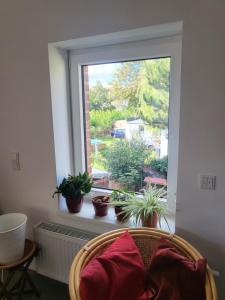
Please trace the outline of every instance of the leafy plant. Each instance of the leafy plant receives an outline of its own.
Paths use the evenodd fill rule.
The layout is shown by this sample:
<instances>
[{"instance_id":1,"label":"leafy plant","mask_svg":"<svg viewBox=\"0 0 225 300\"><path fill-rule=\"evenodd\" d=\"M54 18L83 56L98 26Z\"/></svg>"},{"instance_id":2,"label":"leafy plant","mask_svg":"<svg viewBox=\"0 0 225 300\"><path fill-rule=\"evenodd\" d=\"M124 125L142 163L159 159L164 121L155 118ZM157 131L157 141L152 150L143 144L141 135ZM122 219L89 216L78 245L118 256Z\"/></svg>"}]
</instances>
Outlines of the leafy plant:
<instances>
[{"instance_id":1,"label":"leafy plant","mask_svg":"<svg viewBox=\"0 0 225 300\"><path fill-rule=\"evenodd\" d=\"M129 108L134 108L139 118L143 119L153 127L164 128L168 126L168 117L169 95L170 58L159 58L155 59L136 61L130 61L119 64L120 66L113 75L113 79L111 83L111 97L115 106L122 101L127 100Z\"/></svg>"},{"instance_id":2,"label":"leafy plant","mask_svg":"<svg viewBox=\"0 0 225 300\"><path fill-rule=\"evenodd\" d=\"M105 131L110 131L112 128L113 123L118 120L126 119L131 116L132 116L132 111L125 109L120 111L116 109L109 109L103 110L95 109L91 109L90 112L90 123L92 135L93 137L97 134L99 134Z\"/></svg>"},{"instance_id":3,"label":"leafy plant","mask_svg":"<svg viewBox=\"0 0 225 300\"><path fill-rule=\"evenodd\" d=\"M168 168L168 157L167 156L160 159L155 159L150 162L150 167L154 170L158 172L166 177L167 176Z\"/></svg>"},{"instance_id":4,"label":"leafy plant","mask_svg":"<svg viewBox=\"0 0 225 300\"><path fill-rule=\"evenodd\" d=\"M52 198L56 194L62 194L63 197L68 198L68 197L72 198L76 198L84 195L90 192L91 188L93 184L92 178L89 176L87 172L82 173L84 174L79 173L79 175L77 176L68 175L68 177L63 179L62 183L57 187L56 186L56 191L54 192Z\"/></svg>"},{"instance_id":5,"label":"leafy plant","mask_svg":"<svg viewBox=\"0 0 225 300\"><path fill-rule=\"evenodd\" d=\"M126 205L127 197L128 194L132 192L128 192L125 188L124 190L114 190L110 195L110 201L109 203L115 207L115 213L117 217L117 220L121 222L126 221L129 217L130 216L126 216L123 210L124 206Z\"/></svg>"},{"instance_id":6,"label":"leafy plant","mask_svg":"<svg viewBox=\"0 0 225 300\"><path fill-rule=\"evenodd\" d=\"M125 203L127 198L127 194L135 194L131 192L130 191L129 193L127 189L123 189L125 190L114 190L110 195L110 202L111 204L115 204L117 206L122 206L120 207L124 206L124 202ZM121 202L122 203L123 201L123 204L121 204L117 205L117 202Z\"/></svg>"},{"instance_id":7,"label":"leafy plant","mask_svg":"<svg viewBox=\"0 0 225 300\"><path fill-rule=\"evenodd\" d=\"M109 98L109 90L105 87L102 85L101 81L97 81L95 86L90 87L89 92L90 105L90 109L102 110L113 109L113 107Z\"/></svg>"},{"instance_id":8,"label":"leafy plant","mask_svg":"<svg viewBox=\"0 0 225 300\"><path fill-rule=\"evenodd\" d=\"M148 189L144 190L143 194L138 197L137 194L128 193L124 192L125 200L121 201L120 200L111 202L115 205L123 205L123 211L125 218L133 217L136 224L139 224L141 221L146 220L150 217L153 217L153 213L157 213L160 226L161 228L161 218L163 217L169 229L169 225L165 216L166 208L166 204L161 199L166 196L166 191L165 186L159 189L155 186L149 185Z\"/></svg>"},{"instance_id":9,"label":"leafy plant","mask_svg":"<svg viewBox=\"0 0 225 300\"><path fill-rule=\"evenodd\" d=\"M121 200L122 202L125 198L122 191L118 190L114 190L110 195L110 199L111 201L115 201L119 200L119 201Z\"/></svg>"},{"instance_id":10,"label":"leafy plant","mask_svg":"<svg viewBox=\"0 0 225 300\"><path fill-rule=\"evenodd\" d=\"M120 140L113 144L109 150L106 156L107 166L108 170L111 174L111 178L124 185L129 189L133 188L136 190L142 187L143 175L143 168L145 159L147 155L146 145L142 139L133 137L131 141L125 140Z\"/></svg>"}]
</instances>

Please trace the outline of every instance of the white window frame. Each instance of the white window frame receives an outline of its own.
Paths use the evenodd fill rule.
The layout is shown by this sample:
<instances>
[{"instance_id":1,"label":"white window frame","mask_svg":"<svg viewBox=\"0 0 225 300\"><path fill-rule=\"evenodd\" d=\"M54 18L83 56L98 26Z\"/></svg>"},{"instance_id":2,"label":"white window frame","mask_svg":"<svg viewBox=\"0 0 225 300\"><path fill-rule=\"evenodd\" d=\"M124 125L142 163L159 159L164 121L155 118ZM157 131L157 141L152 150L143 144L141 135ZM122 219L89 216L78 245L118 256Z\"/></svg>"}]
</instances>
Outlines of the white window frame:
<instances>
[{"instance_id":1,"label":"white window frame","mask_svg":"<svg viewBox=\"0 0 225 300\"><path fill-rule=\"evenodd\" d=\"M177 188L178 151L179 135L180 92L181 51L181 36L175 36L141 41L95 47L91 47L84 49L70 50L70 65L71 87L72 120L73 126L74 156L75 174L85 171L85 157L86 153L85 149L84 120L83 109L82 66L84 65L119 62L134 60L148 59L164 57L171 57L170 80L170 94L169 117L168 161L168 175L167 179L168 183L168 203L171 209L175 209L174 205Z\"/></svg>"}]
</instances>

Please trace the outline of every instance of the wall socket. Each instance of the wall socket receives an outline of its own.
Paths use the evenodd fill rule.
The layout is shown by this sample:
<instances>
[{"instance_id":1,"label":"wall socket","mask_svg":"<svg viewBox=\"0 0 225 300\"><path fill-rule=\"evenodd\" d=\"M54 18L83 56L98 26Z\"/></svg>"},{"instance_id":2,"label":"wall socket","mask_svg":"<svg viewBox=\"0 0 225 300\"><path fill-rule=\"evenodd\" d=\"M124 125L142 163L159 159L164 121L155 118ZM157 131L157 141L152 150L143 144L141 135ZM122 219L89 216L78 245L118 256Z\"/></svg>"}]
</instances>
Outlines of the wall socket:
<instances>
[{"instance_id":1,"label":"wall socket","mask_svg":"<svg viewBox=\"0 0 225 300\"><path fill-rule=\"evenodd\" d=\"M216 176L212 175L200 175L200 189L205 190L215 190L216 188Z\"/></svg>"}]
</instances>

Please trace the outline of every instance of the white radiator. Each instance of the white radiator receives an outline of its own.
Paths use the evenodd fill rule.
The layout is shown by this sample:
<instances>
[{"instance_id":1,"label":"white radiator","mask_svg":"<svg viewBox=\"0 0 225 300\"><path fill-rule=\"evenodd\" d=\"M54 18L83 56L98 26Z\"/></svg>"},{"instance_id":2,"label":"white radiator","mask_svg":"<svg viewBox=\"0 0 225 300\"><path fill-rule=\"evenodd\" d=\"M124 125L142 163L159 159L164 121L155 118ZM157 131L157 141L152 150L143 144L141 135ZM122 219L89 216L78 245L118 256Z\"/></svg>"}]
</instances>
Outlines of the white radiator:
<instances>
[{"instance_id":1,"label":"white radiator","mask_svg":"<svg viewBox=\"0 0 225 300\"><path fill-rule=\"evenodd\" d=\"M85 243L98 235L95 234L79 230L75 228L59 224L42 222L34 226L34 238L36 242L37 242L41 249L40 253L36 260L36 268L37 272L41 274L56 280L66 283L68 283L68 277L71 264L76 254Z\"/></svg>"}]
</instances>

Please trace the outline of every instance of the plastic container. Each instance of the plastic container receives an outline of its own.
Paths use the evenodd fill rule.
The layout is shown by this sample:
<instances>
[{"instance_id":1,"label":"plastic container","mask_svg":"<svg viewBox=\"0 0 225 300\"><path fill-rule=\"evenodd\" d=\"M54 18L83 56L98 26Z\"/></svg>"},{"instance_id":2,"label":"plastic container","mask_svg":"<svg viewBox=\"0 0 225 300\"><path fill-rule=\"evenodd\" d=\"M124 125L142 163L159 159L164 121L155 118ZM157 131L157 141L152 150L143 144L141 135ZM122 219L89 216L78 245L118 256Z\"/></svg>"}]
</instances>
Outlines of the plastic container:
<instances>
[{"instance_id":1,"label":"plastic container","mask_svg":"<svg viewBox=\"0 0 225 300\"><path fill-rule=\"evenodd\" d=\"M0 264L6 264L14 262L18 260L24 255L25 236L27 219L26 215L19 213L10 213L6 214L0 216Z\"/></svg>"}]
</instances>

